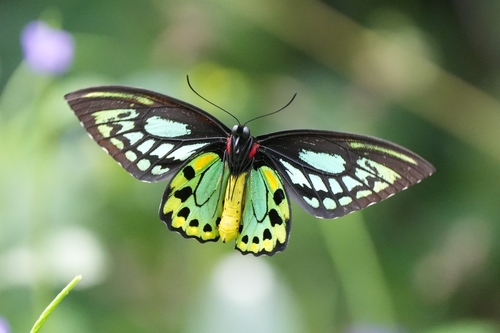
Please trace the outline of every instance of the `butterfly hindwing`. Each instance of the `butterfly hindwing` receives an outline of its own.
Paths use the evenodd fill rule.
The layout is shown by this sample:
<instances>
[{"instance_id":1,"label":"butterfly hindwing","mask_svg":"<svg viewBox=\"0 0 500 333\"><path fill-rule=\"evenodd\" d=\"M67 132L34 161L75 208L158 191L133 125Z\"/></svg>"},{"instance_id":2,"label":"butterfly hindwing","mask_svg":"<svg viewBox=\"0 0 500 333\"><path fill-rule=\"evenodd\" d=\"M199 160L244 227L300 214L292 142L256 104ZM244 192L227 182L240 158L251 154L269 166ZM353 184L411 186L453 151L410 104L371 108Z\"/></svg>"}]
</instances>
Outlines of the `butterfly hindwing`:
<instances>
[{"instance_id":1,"label":"butterfly hindwing","mask_svg":"<svg viewBox=\"0 0 500 333\"><path fill-rule=\"evenodd\" d=\"M228 173L224 171L224 163L220 154L213 152L206 152L197 156L180 169L167 187L160 208L160 219L164 221L170 230L178 232L186 238L195 238L202 242L219 240L218 224L220 220L223 204L222 200L228 177Z\"/></svg>"},{"instance_id":2,"label":"butterfly hindwing","mask_svg":"<svg viewBox=\"0 0 500 333\"><path fill-rule=\"evenodd\" d=\"M213 146L224 146L229 129L214 117L202 110L189 104L167 96L141 89L118 86L104 86L85 89L67 94L65 98L91 137L131 174L140 180L153 182L168 179L192 156Z\"/></svg>"},{"instance_id":3,"label":"butterfly hindwing","mask_svg":"<svg viewBox=\"0 0 500 333\"><path fill-rule=\"evenodd\" d=\"M417 155L404 148L386 141L366 136L342 133L321 131L304 131L298 130L273 133L257 138L263 159L276 168L284 179L288 192L305 210L318 217L325 218L336 218L378 202L417 183L434 172L433 166Z\"/></svg>"},{"instance_id":4,"label":"butterfly hindwing","mask_svg":"<svg viewBox=\"0 0 500 333\"><path fill-rule=\"evenodd\" d=\"M252 169L247 181L245 205L242 218L242 224L240 227L240 232L236 240L236 248L244 254L251 253L258 256L264 254L271 255L276 252L283 251L286 247L291 226L289 202L280 176L271 168L265 165Z\"/></svg>"}]
</instances>

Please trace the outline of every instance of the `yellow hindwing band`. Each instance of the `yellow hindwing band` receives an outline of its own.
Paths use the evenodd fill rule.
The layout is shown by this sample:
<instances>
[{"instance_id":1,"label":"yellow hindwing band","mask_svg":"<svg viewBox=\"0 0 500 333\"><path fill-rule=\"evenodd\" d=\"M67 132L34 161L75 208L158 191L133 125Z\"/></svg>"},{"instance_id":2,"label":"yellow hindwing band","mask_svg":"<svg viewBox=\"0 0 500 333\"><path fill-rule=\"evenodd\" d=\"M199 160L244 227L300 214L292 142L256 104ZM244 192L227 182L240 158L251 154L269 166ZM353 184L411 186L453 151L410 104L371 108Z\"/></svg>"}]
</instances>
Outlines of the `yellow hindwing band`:
<instances>
[{"instance_id":1,"label":"yellow hindwing band","mask_svg":"<svg viewBox=\"0 0 500 333\"><path fill-rule=\"evenodd\" d=\"M271 169L264 168L263 171L263 172L268 183L272 190L275 191L278 187L278 180L275 175L271 170Z\"/></svg>"},{"instance_id":2,"label":"yellow hindwing band","mask_svg":"<svg viewBox=\"0 0 500 333\"><path fill-rule=\"evenodd\" d=\"M205 154L205 155L198 158L194 161L193 166L196 171L200 170L208 164L215 160L215 159L219 157L215 154Z\"/></svg>"}]
</instances>

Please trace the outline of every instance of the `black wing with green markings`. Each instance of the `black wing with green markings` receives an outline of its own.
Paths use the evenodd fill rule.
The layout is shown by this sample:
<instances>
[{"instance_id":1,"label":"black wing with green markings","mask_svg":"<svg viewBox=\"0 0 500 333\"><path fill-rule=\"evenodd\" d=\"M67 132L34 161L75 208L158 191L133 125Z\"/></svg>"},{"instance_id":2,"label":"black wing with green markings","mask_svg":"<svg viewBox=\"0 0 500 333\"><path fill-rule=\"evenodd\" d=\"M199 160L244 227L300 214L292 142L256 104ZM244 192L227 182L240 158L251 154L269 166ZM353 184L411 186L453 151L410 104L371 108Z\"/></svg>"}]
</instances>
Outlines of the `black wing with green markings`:
<instances>
[{"instance_id":1,"label":"black wing with green markings","mask_svg":"<svg viewBox=\"0 0 500 333\"><path fill-rule=\"evenodd\" d=\"M146 90L121 86L99 86L68 93L65 98L91 137L133 176L143 181L154 182L169 179L191 157L204 150L224 151L229 129L217 119L199 108L173 98Z\"/></svg>"},{"instance_id":2,"label":"black wing with green markings","mask_svg":"<svg viewBox=\"0 0 500 333\"><path fill-rule=\"evenodd\" d=\"M416 154L398 145L379 139L367 136L327 131L293 130L268 134L255 138L259 144L260 158L277 169L285 181L287 192L298 204L311 214L321 218L335 218L363 208L387 198L419 182L436 171L432 165Z\"/></svg>"}]
</instances>

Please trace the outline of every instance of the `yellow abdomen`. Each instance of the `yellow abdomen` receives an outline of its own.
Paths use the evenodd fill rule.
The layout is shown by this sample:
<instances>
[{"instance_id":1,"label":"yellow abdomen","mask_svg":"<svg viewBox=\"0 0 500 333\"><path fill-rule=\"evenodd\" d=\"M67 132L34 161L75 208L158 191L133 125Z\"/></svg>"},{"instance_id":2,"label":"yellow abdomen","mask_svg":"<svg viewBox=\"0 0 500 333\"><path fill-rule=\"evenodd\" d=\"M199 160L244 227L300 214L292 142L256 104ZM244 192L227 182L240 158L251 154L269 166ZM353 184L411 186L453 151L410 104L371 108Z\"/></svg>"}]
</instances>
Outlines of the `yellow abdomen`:
<instances>
[{"instance_id":1,"label":"yellow abdomen","mask_svg":"<svg viewBox=\"0 0 500 333\"><path fill-rule=\"evenodd\" d=\"M230 175L228 181L226 189L225 198L221 220L219 224L218 230L222 241L225 242L229 241L237 235L241 221L244 204L244 197L246 178L247 173L246 172L236 176Z\"/></svg>"}]
</instances>

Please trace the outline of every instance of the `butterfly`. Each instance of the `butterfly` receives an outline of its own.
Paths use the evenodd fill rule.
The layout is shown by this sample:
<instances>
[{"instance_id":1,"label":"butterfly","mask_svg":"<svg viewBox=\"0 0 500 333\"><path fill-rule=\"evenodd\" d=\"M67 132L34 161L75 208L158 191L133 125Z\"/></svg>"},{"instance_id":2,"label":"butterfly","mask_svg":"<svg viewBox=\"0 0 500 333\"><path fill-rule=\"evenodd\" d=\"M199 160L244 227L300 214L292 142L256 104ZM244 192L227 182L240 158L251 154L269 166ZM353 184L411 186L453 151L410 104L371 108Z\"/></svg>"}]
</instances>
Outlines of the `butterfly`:
<instances>
[{"instance_id":1,"label":"butterfly","mask_svg":"<svg viewBox=\"0 0 500 333\"><path fill-rule=\"evenodd\" d=\"M66 100L90 136L130 174L141 181L149 182L168 181L159 209L159 216L169 229L187 238L194 238L201 242L235 240L235 248L244 254L271 255L286 249L291 227L290 197L309 213L320 218L336 218L379 202L421 181L435 171L433 166L415 153L390 142L367 136L329 131L311 130L289 130L253 137L248 127L239 123L230 129L219 120L201 109L180 100L147 90L122 86L99 86L76 91L65 95Z\"/></svg>"}]
</instances>

